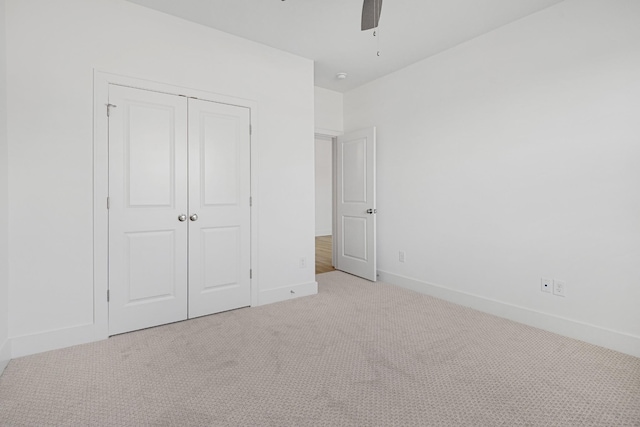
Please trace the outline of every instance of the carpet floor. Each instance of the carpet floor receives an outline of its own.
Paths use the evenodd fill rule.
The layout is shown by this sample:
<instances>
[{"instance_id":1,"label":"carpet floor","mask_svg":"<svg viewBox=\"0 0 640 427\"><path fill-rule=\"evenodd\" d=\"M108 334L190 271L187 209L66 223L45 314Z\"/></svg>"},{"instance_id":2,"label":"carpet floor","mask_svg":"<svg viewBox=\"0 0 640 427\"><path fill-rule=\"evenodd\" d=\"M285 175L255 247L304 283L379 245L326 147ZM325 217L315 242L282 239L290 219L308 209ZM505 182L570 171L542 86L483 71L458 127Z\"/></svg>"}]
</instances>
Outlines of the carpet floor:
<instances>
[{"instance_id":1,"label":"carpet floor","mask_svg":"<svg viewBox=\"0 0 640 427\"><path fill-rule=\"evenodd\" d=\"M340 272L318 275L319 295L254 308L242 309L113 337L103 341L12 360L0 380L0 426L164 426L640 426L640 359L560 336L383 283L371 283Z\"/></svg>"}]
</instances>

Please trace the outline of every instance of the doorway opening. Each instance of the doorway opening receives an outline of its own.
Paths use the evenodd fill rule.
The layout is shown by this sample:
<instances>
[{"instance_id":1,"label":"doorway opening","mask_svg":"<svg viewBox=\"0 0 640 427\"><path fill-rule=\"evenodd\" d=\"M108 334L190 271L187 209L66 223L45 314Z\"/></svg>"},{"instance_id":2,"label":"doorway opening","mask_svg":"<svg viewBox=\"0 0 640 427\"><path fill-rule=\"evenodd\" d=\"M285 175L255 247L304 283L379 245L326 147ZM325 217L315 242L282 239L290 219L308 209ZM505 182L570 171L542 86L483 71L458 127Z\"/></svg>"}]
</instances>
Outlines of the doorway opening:
<instances>
[{"instance_id":1,"label":"doorway opening","mask_svg":"<svg viewBox=\"0 0 640 427\"><path fill-rule=\"evenodd\" d=\"M320 274L336 270L334 267L333 256L334 214L334 178L333 160L334 152L333 148L334 141L332 136L320 134L316 134L315 139L315 250L315 273Z\"/></svg>"},{"instance_id":2,"label":"doorway opening","mask_svg":"<svg viewBox=\"0 0 640 427\"><path fill-rule=\"evenodd\" d=\"M375 126L337 136L316 134L316 237L326 237L316 240L316 257L325 257L329 254L322 246L331 248L332 266L336 269L375 282L377 277L376 257L376 132ZM331 239L327 238L331 229ZM329 217L332 223L329 227Z\"/></svg>"}]
</instances>

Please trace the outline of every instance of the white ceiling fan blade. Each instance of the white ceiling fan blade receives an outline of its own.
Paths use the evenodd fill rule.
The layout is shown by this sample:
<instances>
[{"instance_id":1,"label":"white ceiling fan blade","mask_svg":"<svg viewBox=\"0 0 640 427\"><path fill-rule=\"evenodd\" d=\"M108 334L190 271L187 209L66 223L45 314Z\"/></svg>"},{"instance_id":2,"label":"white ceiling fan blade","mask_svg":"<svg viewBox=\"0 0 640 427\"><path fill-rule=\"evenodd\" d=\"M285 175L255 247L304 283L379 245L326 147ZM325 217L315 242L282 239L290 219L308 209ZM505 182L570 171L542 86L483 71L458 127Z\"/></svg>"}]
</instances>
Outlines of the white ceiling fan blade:
<instances>
[{"instance_id":1,"label":"white ceiling fan blade","mask_svg":"<svg viewBox=\"0 0 640 427\"><path fill-rule=\"evenodd\" d=\"M382 0L364 0L363 6L361 26L361 30L363 31L379 27L378 26L382 5Z\"/></svg>"}]
</instances>

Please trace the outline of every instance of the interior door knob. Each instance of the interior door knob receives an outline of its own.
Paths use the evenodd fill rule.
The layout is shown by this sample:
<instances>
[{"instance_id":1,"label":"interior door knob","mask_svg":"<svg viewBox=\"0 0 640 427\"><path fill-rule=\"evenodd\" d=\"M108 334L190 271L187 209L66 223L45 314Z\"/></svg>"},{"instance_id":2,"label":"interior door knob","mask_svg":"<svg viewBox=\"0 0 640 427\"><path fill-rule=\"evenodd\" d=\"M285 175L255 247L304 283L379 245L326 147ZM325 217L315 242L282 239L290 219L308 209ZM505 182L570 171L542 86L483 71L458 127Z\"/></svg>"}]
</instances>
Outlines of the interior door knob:
<instances>
[{"instance_id":1,"label":"interior door knob","mask_svg":"<svg viewBox=\"0 0 640 427\"><path fill-rule=\"evenodd\" d=\"M182 222L186 221L187 217L185 214L182 214L178 216L178 220L181 222Z\"/></svg>"},{"instance_id":2,"label":"interior door knob","mask_svg":"<svg viewBox=\"0 0 640 427\"><path fill-rule=\"evenodd\" d=\"M198 215L197 214L193 214L190 216L190 220L193 221L197 221L198 217Z\"/></svg>"},{"instance_id":3,"label":"interior door knob","mask_svg":"<svg viewBox=\"0 0 640 427\"><path fill-rule=\"evenodd\" d=\"M368 214L373 214L377 213L377 209L369 209L365 212Z\"/></svg>"}]
</instances>

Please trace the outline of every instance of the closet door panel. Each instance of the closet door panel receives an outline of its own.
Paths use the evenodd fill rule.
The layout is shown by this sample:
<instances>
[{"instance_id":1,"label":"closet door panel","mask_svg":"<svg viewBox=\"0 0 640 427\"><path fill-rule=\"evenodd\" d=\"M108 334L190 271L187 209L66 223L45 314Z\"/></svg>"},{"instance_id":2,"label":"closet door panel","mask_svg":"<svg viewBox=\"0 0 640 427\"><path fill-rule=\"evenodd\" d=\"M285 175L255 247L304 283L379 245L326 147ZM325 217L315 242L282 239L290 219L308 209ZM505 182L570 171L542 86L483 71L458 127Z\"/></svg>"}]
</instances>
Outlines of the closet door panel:
<instances>
[{"instance_id":1,"label":"closet door panel","mask_svg":"<svg viewBox=\"0 0 640 427\"><path fill-rule=\"evenodd\" d=\"M109 129L109 335L116 334L186 319L187 315L187 221L181 222L179 216L187 213L187 101L181 97L113 85L109 88L109 102L115 106L110 108Z\"/></svg>"},{"instance_id":2,"label":"closet door panel","mask_svg":"<svg viewBox=\"0 0 640 427\"><path fill-rule=\"evenodd\" d=\"M247 108L199 100L189 99L189 108L189 314L190 318L233 309L250 305L250 129L250 112Z\"/></svg>"}]
</instances>

